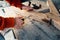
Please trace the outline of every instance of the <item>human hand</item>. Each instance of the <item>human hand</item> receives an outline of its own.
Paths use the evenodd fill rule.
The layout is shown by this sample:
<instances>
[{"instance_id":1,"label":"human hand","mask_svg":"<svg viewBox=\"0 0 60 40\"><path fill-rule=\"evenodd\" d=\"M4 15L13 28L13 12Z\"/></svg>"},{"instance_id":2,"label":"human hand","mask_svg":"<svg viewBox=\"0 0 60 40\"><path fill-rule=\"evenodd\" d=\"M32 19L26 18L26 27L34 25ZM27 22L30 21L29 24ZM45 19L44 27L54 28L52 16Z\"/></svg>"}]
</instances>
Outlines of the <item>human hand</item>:
<instances>
[{"instance_id":1,"label":"human hand","mask_svg":"<svg viewBox=\"0 0 60 40\"><path fill-rule=\"evenodd\" d=\"M17 17L19 18L15 18L15 23L16 23L14 27L14 28L18 29L22 28L22 27L24 23L24 19Z\"/></svg>"}]
</instances>

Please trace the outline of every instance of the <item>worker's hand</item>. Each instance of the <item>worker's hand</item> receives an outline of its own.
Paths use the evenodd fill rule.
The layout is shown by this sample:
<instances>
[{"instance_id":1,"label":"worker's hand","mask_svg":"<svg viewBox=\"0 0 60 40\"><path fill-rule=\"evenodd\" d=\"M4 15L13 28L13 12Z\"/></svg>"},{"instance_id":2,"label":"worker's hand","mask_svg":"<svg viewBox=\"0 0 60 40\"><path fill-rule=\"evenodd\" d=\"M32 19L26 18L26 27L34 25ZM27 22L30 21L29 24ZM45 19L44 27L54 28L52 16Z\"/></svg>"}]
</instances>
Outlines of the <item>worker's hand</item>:
<instances>
[{"instance_id":1,"label":"worker's hand","mask_svg":"<svg viewBox=\"0 0 60 40\"><path fill-rule=\"evenodd\" d=\"M22 6L23 11L24 10L31 11L34 9L32 7L26 6Z\"/></svg>"},{"instance_id":2,"label":"worker's hand","mask_svg":"<svg viewBox=\"0 0 60 40\"><path fill-rule=\"evenodd\" d=\"M24 23L24 19L23 19L19 17L17 18L15 18L15 23L16 23L14 27L17 29L23 28L22 27Z\"/></svg>"}]
</instances>

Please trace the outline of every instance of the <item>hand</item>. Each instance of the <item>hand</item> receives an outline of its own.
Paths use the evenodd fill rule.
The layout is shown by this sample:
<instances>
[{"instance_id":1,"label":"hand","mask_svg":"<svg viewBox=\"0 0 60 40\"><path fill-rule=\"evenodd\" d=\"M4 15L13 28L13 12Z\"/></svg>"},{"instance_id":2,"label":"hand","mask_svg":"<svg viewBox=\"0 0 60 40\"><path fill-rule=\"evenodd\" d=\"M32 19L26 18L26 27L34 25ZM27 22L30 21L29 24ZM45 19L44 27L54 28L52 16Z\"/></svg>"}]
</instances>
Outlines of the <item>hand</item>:
<instances>
[{"instance_id":1,"label":"hand","mask_svg":"<svg viewBox=\"0 0 60 40\"><path fill-rule=\"evenodd\" d=\"M20 17L16 18L15 19L15 23L16 23L14 27L17 29L23 28L22 27L24 23L25 22L21 19L23 18L18 18Z\"/></svg>"},{"instance_id":2,"label":"hand","mask_svg":"<svg viewBox=\"0 0 60 40\"><path fill-rule=\"evenodd\" d=\"M28 6L23 6L22 9L25 10L29 11L33 11L33 8Z\"/></svg>"}]
</instances>

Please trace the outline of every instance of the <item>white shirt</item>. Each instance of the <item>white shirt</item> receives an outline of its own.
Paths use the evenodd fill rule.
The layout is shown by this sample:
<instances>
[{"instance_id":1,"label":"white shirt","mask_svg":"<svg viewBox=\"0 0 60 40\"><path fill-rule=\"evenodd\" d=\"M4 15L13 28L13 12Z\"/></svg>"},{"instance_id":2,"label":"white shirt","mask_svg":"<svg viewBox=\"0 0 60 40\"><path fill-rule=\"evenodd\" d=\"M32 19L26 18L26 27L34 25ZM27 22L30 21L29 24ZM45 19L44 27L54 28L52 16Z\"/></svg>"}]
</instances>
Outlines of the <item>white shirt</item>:
<instances>
[{"instance_id":1,"label":"white shirt","mask_svg":"<svg viewBox=\"0 0 60 40\"><path fill-rule=\"evenodd\" d=\"M5 10L5 14L6 12L5 17L17 17L19 13L20 16L20 11L22 11L18 8L13 6L4 8Z\"/></svg>"},{"instance_id":2,"label":"white shirt","mask_svg":"<svg viewBox=\"0 0 60 40\"><path fill-rule=\"evenodd\" d=\"M5 7L5 8L0 9L0 16L3 16L3 17L18 17L18 15L21 15L20 13L21 13L22 10L19 9L20 8L14 7L15 6ZM4 9L4 11L2 9ZM4 12L5 11L5 12Z\"/></svg>"}]
</instances>

